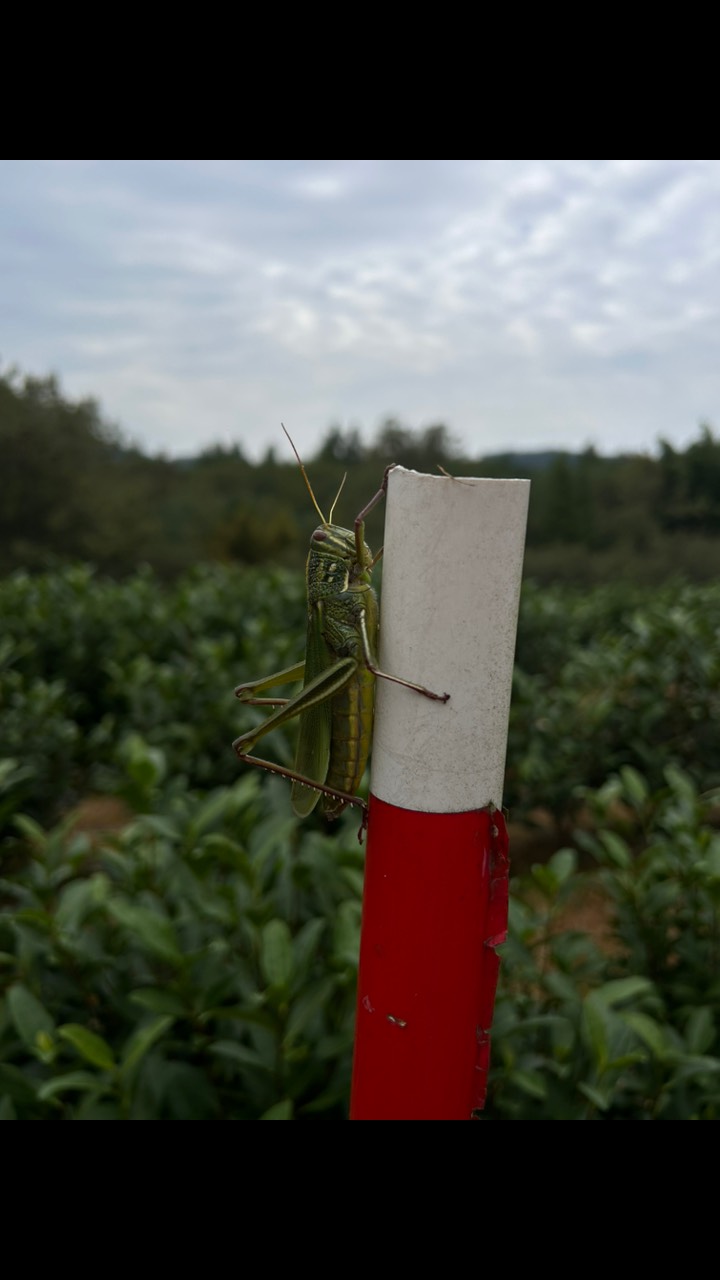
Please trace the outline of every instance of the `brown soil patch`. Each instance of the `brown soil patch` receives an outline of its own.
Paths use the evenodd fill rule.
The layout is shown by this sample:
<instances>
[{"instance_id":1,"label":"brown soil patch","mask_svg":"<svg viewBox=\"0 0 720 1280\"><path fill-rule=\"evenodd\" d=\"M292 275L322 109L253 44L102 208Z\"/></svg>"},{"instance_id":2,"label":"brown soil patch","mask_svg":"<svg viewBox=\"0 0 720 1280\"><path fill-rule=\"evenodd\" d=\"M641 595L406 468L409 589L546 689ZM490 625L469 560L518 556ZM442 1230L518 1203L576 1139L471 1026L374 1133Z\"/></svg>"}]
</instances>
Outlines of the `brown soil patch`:
<instances>
[{"instance_id":1,"label":"brown soil patch","mask_svg":"<svg viewBox=\"0 0 720 1280\"><path fill-rule=\"evenodd\" d=\"M104 795L90 795L82 800L73 811L73 831L98 836L120 832L132 821L133 813L119 797Z\"/></svg>"},{"instance_id":2,"label":"brown soil patch","mask_svg":"<svg viewBox=\"0 0 720 1280\"><path fill-rule=\"evenodd\" d=\"M587 812L579 814L567 829L560 826L548 811L538 810L531 815L532 821L528 823L508 822L510 875L526 875L535 864L545 864L558 849L573 845L572 830L575 826L590 830L595 823ZM553 925L553 933L574 930L587 934L605 954L617 954L620 948L613 932L613 904L600 885L583 885L574 892L557 916ZM579 867L594 868L596 863L579 855Z\"/></svg>"},{"instance_id":3,"label":"brown soil patch","mask_svg":"<svg viewBox=\"0 0 720 1280\"><path fill-rule=\"evenodd\" d=\"M579 931L590 937L604 954L618 954L622 949L613 931L614 913L613 904L604 891L598 885L577 890L559 913L552 932L561 932L569 930Z\"/></svg>"},{"instance_id":4,"label":"brown soil patch","mask_svg":"<svg viewBox=\"0 0 720 1280\"><path fill-rule=\"evenodd\" d=\"M549 812L537 811L531 823L508 822L510 869L511 874L524 874L536 863L545 863L560 848L568 843Z\"/></svg>"}]
</instances>

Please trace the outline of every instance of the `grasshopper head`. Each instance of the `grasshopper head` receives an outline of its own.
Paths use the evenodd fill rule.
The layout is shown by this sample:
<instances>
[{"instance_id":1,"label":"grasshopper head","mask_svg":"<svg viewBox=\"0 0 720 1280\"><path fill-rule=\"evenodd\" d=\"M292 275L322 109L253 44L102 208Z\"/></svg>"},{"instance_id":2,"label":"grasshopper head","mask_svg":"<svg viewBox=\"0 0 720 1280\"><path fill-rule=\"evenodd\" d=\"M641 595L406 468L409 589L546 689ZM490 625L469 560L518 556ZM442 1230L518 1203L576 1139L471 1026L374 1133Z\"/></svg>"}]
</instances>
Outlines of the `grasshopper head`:
<instances>
[{"instance_id":1,"label":"grasshopper head","mask_svg":"<svg viewBox=\"0 0 720 1280\"><path fill-rule=\"evenodd\" d=\"M312 534L311 543L311 549L324 556L342 561L349 567L356 564L356 548L354 532L333 524L326 524L316 528ZM358 567L362 570L369 568L372 563L372 554L367 544L363 542L363 564Z\"/></svg>"}]
</instances>

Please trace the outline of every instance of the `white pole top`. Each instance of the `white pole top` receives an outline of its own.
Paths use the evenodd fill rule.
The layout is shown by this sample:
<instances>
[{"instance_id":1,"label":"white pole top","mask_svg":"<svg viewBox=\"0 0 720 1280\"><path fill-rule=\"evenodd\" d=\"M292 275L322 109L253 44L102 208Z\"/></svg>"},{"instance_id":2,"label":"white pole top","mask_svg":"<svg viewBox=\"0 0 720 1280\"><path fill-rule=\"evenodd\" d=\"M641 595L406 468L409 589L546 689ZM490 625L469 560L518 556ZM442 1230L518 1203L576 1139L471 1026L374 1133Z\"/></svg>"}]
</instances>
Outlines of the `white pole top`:
<instances>
[{"instance_id":1,"label":"white pole top","mask_svg":"<svg viewBox=\"0 0 720 1280\"><path fill-rule=\"evenodd\" d=\"M397 467L390 472L387 495L380 624L379 667L384 671L452 696L445 705L378 678L370 789L379 799L406 809L438 813L461 812L486 806L490 802L501 808L516 633L530 481L427 475Z\"/></svg>"}]
</instances>

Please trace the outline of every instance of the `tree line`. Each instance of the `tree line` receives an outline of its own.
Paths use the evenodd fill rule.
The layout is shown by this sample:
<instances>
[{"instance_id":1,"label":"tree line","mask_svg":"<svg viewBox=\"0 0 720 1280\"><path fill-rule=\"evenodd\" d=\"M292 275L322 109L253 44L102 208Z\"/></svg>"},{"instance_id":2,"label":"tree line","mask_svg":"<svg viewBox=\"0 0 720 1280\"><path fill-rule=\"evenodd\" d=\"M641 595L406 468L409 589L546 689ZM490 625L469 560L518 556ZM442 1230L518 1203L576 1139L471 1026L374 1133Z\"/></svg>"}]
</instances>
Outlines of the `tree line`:
<instances>
[{"instance_id":1,"label":"tree line","mask_svg":"<svg viewBox=\"0 0 720 1280\"><path fill-rule=\"evenodd\" d=\"M257 464L247 459L240 445L212 447L187 460L147 455L104 418L96 401L67 399L54 377L36 377L0 370L0 572L45 569L66 560L83 560L114 576L123 576L145 562L168 580L200 561L302 566L315 516L295 462L272 447ZM330 427L316 455L304 459L321 509L329 511L345 471L348 477L334 518L347 526L376 491L386 466L392 461L420 471L532 479L525 572L541 581L593 582L621 578L652 583L677 575L701 581L720 573L720 441L706 424L684 450L660 439L657 453L603 457L591 447L580 452L507 453L475 458L464 456L444 423L415 430L389 418L369 443L356 431ZM368 521L368 541L376 547L382 537L382 511L376 511Z\"/></svg>"}]
</instances>

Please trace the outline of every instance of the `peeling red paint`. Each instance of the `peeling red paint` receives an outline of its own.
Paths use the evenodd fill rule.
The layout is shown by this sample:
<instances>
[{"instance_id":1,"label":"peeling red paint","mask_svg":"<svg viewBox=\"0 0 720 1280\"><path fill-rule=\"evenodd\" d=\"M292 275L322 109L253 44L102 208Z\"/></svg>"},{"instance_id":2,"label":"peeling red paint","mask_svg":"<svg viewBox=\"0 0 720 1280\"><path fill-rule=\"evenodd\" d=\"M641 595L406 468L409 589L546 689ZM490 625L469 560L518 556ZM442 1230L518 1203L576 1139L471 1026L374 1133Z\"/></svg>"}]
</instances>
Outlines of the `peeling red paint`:
<instances>
[{"instance_id":1,"label":"peeling red paint","mask_svg":"<svg viewBox=\"0 0 720 1280\"><path fill-rule=\"evenodd\" d=\"M489 891L487 901L483 963L483 979L481 984L479 1025L484 1029L477 1042L476 1077L477 1095L472 1109L481 1110L485 1104L489 1069L491 1040L490 1031L493 1015L500 961L495 949L507 940L509 863L508 852L509 846L506 826L501 814L496 812L490 827Z\"/></svg>"}]
</instances>

